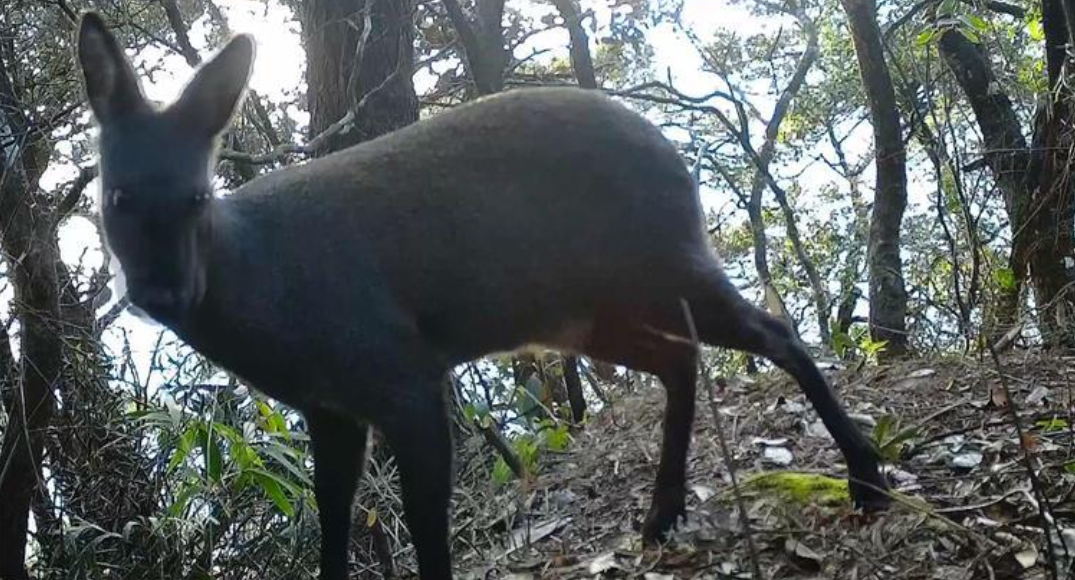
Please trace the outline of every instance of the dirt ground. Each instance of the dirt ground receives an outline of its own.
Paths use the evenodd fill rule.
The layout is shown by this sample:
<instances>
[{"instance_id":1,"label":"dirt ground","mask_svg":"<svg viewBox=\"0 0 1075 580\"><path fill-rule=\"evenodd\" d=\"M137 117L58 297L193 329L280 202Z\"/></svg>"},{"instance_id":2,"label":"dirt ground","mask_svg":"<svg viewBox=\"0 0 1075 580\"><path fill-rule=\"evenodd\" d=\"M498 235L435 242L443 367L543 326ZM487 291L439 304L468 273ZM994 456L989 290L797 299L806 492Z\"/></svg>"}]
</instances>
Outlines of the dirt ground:
<instances>
[{"instance_id":1,"label":"dirt ground","mask_svg":"<svg viewBox=\"0 0 1075 580\"><path fill-rule=\"evenodd\" d=\"M641 388L594 415L566 452L544 454L535 481L491 490L488 497L468 497L455 521L457 543L466 536L469 548L456 552L456 568L462 578L643 578L647 580L754 577L755 564L764 578L1051 579L1075 578L1075 355L1029 353L1004 357L999 367L989 359L916 360L893 366L849 368L825 372L858 423L880 440L889 479L899 496L889 512L868 516L855 512L846 497L845 477L841 456L797 386L781 373L729 380L723 389L701 385L689 469L688 520L662 549L642 550L639 528L646 511L659 455L663 392L658 388ZM718 409L739 485L739 504L721 448L713 409ZM743 527L738 505L745 506L749 527ZM1013 407L1021 426L1022 438L1013 423Z\"/></svg>"}]
</instances>

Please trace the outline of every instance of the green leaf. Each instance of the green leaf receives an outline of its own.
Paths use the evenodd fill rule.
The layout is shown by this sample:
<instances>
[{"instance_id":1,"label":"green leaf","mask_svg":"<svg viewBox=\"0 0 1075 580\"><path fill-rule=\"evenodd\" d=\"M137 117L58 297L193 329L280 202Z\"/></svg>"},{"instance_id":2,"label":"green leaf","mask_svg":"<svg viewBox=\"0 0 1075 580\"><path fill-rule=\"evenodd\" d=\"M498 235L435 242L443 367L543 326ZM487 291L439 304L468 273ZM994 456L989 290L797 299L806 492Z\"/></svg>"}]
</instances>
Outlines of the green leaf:
<instances>
[{"instance_id":1,"label":"green leaf","mask_svg":"<svg viewBox=\"0 0 1075 580\"><path fill-rule=\"evenodd\" d=\"M282 466L289 472L299 481L307 485L312 485L312 481L307 472L290 456L293 451L273 442L261 447L261 452L273 459Z\"/></svg>"},{"instance_id":2,"label":"green leaf","mask_svg":"<svg viewBox=\"0 0 1075 580\"><path fill-rule=\"evenodd\" d=\"M1043 23L1040 15L1036 15L1027 22L1027 29L1031 40L1035 42L1043 42L1045 38Z\"/></svg>"},{"instance_id":3,"label":"green leaf","mask_svg":"<svg viewBox=\"0 0 1075 580\"><path fill-rule=\"evenodd\" d=\"M178 493L175 501L168 509L169 516L177 518L181 517L189 501L196 493L200 491L200 486L188 482L183 484Z\"/></svg>"},{"instance_id":4,"label":"green leaf","mask_svg":"<svg viewBox=\"0 0 1075 580\"><path fill-rule=\"evenodd\" d=\"M872 438L885 460L893 461L899 458L905 443L917 436L917 429L911 427L900 430L900 420L894 415L884 415L878 419L872 433Z\"/></svg>"},{"instance_id":5,"label":"green leaf","mask_svg":"<svg viewBox=\"0 0 1075 580\"><path fill-rule=\"evenodd\" d=\"M562 424L555 428L546 432L546 444L550 450L557 451L565 450L568 446L571 438L567 426Z\"/></svg>"},{"instance_id":6,"label":"green leaf","mask_svg":"<svg viewBox=\"0 0 1075 580\"><path fill-rule=\"evenodd\" d=\"M921 31L916 37L915 42L916 46L920 47L924 47L930 44L934 38L936 34L936 30L931 28Z\"/></svg>"},{"instance_id":7,"label":"green leaf","mask_svg":"<svg viewBox=\"0 0 1075 580\"><path fill-rule=\"evenodd\" d=\"M283 435L285 439L290 439L290 432L287 426L287 422L282 413L274 409L263 401L256 401L256 405L263 422L264 429L270 433L274 433Z\"/></svg>"},{"instance_id":8,"label":"green leaf","mask_svg":"<svg viewBox=\"0 0 1075 580\"><path fill-rule=\"evenodd\" d=\"M988 29L988 22L976 14L967 14L962 16L962 20L972 27L976 30L983 32Z\"/></svg>"},{"instance_id":9,"label":"green leaf","mask_svg":"<svg viewBox=\"0 0 1075 580\"><path fill-rule=\"evenodd\" d=\"M166 473L172 473L189 455L190 451L194 448L198 435L199 430L197 425L191 425L181 435L175 452L166 468Z\"/></svg>"},{"instance_id":10,"label":"green leaf","mask_svg":"<svg viewBox=\"0 0 1075 580\"><path fill-rule=\"evenodd\" d=\"M220 481L222 474L222 452L219 444L219 440L213 429L208 426L204 426L200 429L201 433L201 444L205 466L205 470L207 479L216 482Z\"/></svg>"},{"instance_id":11,"label":"green leaf","mask_svg":"<svg viewBox=\"0 0 1075 580\"><path fill-rule=\"evenodd\" d=\"M999 268L993 271L993 277L995 281L1002 290L1010 292L1015 290L1017 287L1017 282L1015 274L1013 270L1009 268Z\"/></svg>"},{"instance_id":12,"label":"green leaf","mask_svg":"<svg viewBox=\"0 0 1075 580\"><path fill-rule=\"evenodd\" d=\"M838 356L843 357L852 349L856 346L855 341L848 333L836 331L832 336L832 346L834 351Z\"/></svg>"},{"instance_id":13,"label":"green leaf","mask_svg":"<svg viewBox=\"0 0 1075 580\"><path fill-rule=\"evenodd\" d=\"M514 474L502 457L498 457L494 465L491 476L494 482L498 485L504 485L510 482L514 479Z\"/></svg>"},{"instance_id":14,"label":"green leaf","mask_svg":"<svg viewBox=\"0 0 1075 580\"><path fill-rule=\"evenodd\" d=\"M230 425L214 421L212 424L212 428L222 437L231 441L245 441L241 433Z\"/></svg>"},{"instance_id":15,"label":"green leaf","mask_svg":"<svg viewBox=\"0 0 1075 580\"><path fill-rule=\"evenodd\" d=\"M1049 432L1066 431L1069 427L1069 422L1062 418L1054 417L1047 419L1042 419L1035 422L1036 427L1037 426L1047 433Z\"/></svg>"},{"instance_id":16,"label":"green leaf","mask_svg":"<svg viewBox=\"0 0 1075 580\"><path fill-rule=\"evenodd\" d=\"M294 507L284 491L281 481L274 475L269 472L258 470L252 470L252 474L264 493L276 506L283 514L289 517L294 517L295 512Z\"/></svg>"},{"instance_id":17,"label":"green leaf","mask_svg":"<svg viewBox=\"0 0 1075 580\"><path fill-rule=\"evenodd\" d=\"M261 467L263 463L256 450L243 440L232 440L229 447L230 457L231 461L241 470L250 468Z\"/></svg>"}]
</instances>

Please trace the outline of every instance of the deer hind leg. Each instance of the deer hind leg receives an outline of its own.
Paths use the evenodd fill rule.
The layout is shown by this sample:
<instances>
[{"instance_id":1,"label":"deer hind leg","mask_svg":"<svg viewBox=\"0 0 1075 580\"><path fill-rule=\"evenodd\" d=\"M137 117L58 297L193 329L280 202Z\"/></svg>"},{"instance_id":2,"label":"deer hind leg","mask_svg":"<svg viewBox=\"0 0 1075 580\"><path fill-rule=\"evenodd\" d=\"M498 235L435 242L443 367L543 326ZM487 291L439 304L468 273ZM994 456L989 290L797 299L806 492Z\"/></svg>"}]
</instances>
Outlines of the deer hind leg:
<instances>
[{"instance_id":1,"label":"deer hind leg","mask_svg":"<svg viewBox=\"0 0 1075 580\"><path fill-rule=\"evenodd\" d=\"M450 580L452 576L449 543L449 510L453 479L452 465L453 455L452 436L442 379L437 376L423 379L416 379L407 384L394 385L397 393L404 393L379 426L394 454L400 474L405 519L416 551L420 579L425 580Z\"/></svg>"},{"instance_id":2,"label":"deer hind leg","mask_svg":"<svg viewBox=\"0 0 1075 580\"><path fill-rule=\"evenodd\" d=\"M697 370L697 348L687 340L669 333L675 305L668 304L653 308L608 308L596 317L588 343L583 350L590 356L658 376L666 391L666 404L663 422L663 437L661 455L650 508L642 528L644 543L651 544L664 541L681 516L685 516L686 478L686 464L694 419Z\"/></svg>"},{"instance_id":3,"label":"deer hind leg","mask_svg":"<svg viewBox=\"0 0 1075 580\"><path fill-rule=\"evenodd\" d=\"M749 352L766 358L794 377L822 420L843 454L848 466L851 494L855 504L867 510L880 510L888 506L887 485L879 470L878 456L873 446L851 420L804 346L784 322L746 301L719 270L714 270L693 289L689 305L700 340L706 344Z\"/></svg>"}]
</instances>

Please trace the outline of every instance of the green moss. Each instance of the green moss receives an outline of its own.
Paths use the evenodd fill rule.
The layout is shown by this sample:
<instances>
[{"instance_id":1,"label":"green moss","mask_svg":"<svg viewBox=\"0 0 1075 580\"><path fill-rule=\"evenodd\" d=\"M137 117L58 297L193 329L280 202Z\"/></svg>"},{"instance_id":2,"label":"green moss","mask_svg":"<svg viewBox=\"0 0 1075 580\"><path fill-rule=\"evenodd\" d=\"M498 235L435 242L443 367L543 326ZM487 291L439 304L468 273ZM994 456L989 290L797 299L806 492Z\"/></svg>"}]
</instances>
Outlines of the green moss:
<instances>
[{"instance_id":1,"label":"green moss","mask_svg":"<svg viewBox=\"0 0 1075 580\"><path fill-rule=\"evenodd\" d=\"M831 505L848 504L850 499L847 481L817 474L786 471L777 471L758 474L743 480L742 487L749 491L778 495L790 502L803 505Z\"/></svg>"}]
</instances>

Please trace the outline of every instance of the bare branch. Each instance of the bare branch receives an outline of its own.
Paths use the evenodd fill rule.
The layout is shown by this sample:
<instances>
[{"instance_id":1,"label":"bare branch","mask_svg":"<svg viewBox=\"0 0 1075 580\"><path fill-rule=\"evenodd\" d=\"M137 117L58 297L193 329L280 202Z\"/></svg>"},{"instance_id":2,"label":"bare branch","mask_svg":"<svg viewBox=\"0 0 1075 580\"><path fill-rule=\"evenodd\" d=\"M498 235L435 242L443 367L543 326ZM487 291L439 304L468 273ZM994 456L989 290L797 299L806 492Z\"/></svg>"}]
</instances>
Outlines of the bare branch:
<instances>
[{"instance_id":1,"label":"bare branch","mask_svg":"<svg viewBox=\"0 0 1075 580\"><path fill-rule=\"evenodd\" d=\"M122 313L126 310L130 303L128 298L125 296L119 300L104 314L97 319L95 331L98 339L108 327L117 320Z\"/></svg>"},{"instance_id":2,"label":"bare branch","mask_svg":"<svg viewBox=\"0 0 1075 580\"><path fill-rule=\"evenodd\" d=\"M457 0L441 0L455 29L463 45L465 52L469 54L478 54L481 50L481 46L477 34Z\"/></svg>"},{"instance_id":3,"label":"bare branch","mask_svg":"<svg viewBox=\"0 0 1075 580\"><path fill-rule=\"evenodd\" d=\"M280 161L291 155L297 154L307 156L313 156L326 146L330 138L337 134L344 133L352 128L354 120L362 113L370 99L390 84L399 76L400 71L398 68L377 86L364 95L353 108L349 110L346 114L308 142L304 144L284 143L263 154L252 154L231 149L222 149L219 155L221 159L258 165L262 165Z\"/></svg>"},{"instance_id":4,"label":"bare branch","mask_svg":"<svg viewBox=\"0 0 1075 580\"><path fill-rule=\"evenodd\" d=\"M564 26L568 31L570 39L570 57L573 68L580 87L590 89L598 88L594 67L589 48L589 39L582 24L583 16L580 12L577 0L551 0L564 20Z\"/></svg>"},{"instance_id":5,"label":"bare branch","mask_svg":"<svg viewBox=\"0 0 1075 580\"><path fill-rule=\"evenodd\" d=\"M178 6L176 0L159 0L165 11L167 19L175 35L179 52L190 67L197 67L201 62L201 58L197 51L192 45L189 38L188 30Z\"/></svg>"},{"instance_id":6,"label":"bare branch","mask_svg":"<svg viewBox=\"0 0 1075 580\"><path fill-rule=\"evenodd\" d=\"M78 175L72 183L70 187L59 202L55 211L56 216L55 221L58 224L69 216L79 202L86 188L97 176L99 172L99 168L97 164L92 165L81 168Z\"/></svg>"}]
</instances>

